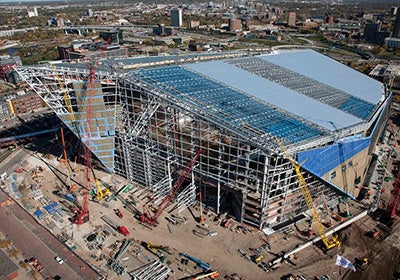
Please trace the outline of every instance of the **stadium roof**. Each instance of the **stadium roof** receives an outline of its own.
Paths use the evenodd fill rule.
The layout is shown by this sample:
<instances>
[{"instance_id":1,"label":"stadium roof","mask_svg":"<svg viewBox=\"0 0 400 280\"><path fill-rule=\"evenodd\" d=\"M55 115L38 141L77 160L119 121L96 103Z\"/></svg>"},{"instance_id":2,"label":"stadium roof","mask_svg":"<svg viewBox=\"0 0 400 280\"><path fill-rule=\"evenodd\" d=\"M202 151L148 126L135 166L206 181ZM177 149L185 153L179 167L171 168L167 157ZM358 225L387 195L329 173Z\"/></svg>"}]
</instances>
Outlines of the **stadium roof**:
<instances>
[{"instance_id":1,"label":"stadium roof","mask_svg":"<svg viewBox=\"0 0 400 280\"><path fill-rule=\"evenodd\" d=\"M131 76L140 79L177 98L191 105L195 104L203 110L207 110L216 116L236 126L251 127L258 131L295 143L309 140L325 134L368 121L385 98L383 84L368 77L330 58L312 50L297 50L256 56L231 59L143 69L130 72Z\"/></svg>"}]
</instances>

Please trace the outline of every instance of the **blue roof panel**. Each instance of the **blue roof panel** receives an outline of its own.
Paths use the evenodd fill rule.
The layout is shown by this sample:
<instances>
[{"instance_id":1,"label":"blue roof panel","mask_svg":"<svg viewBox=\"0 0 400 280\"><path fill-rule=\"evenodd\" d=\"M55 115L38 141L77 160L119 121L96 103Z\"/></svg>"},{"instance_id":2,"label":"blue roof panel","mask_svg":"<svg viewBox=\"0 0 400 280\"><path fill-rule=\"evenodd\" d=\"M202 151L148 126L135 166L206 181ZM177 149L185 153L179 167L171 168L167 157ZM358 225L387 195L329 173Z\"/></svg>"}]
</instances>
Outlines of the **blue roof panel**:
<instances>
[{"instance_id":1,"label":"blue roof panel","mask_svg":"<svg viewBox=\"0 0 400 280\"><path fill-rule=\"evenodd\" d=\"M179 66L169 66L165 67L152 68L131 72L131 75L134 76L184 100L196 103L199 107L213 109L213 113L237 126L243 125L250 125L259 130L271 134L276 137L288 140L293 143L311 139L324 133L319 129L280 111L275 106L270 106L251 96L222 84L209 78Z\"/></svg>"}]
</instances>

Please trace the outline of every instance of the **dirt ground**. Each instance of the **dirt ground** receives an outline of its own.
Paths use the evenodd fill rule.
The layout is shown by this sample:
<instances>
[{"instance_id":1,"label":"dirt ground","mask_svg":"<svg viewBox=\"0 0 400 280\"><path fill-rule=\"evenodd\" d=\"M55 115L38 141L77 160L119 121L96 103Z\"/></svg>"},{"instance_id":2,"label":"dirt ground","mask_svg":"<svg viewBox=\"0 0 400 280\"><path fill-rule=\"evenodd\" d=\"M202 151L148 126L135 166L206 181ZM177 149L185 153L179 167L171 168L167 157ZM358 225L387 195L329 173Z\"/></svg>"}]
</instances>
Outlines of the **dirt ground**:
<instances>
[{"instance_id":1,"label":"dirt ground","mask_svg":"<svg viewBox=\"0 0 400 280\"><path fill-rule=\"evenodd\" d=\"M132 239L133 243L122 257L124 263L130 272L158 258L143 246L142 242L168 246L172 254L167 254L167 265L171 270L170 279L183 279L201 273L193 261L186 265L181 263L180 253L188 254L211 265L211 269L220 272L220 279L230 279L255 279L282 279L287 274L302 275L309 279L326 275L333 279L375 279L372 275L382 275L382 279L389 279L399 267L399 250L391 246L390 242L378 241L366 236L367 232L375 228L377 223L367 216L338 233L342 246L326 252L314 245L300 252L289 261L279 264L276 269L266 272L252 261L245 258L237 251L241 249L250 256L254 256L254 249L268 242L271 250L262 252L264 257L263 261L267 263L276 257L302 243L306 239L295 231L291 233L278 233L268 236L258 230L247 228L244 232L236 222L229 229L213 223L216 216L210 213L205 223L208 231L217 233L217 235L203 237L193 234L193 230L199 230L197 219L199 212L198 207L192 207L180 213L187 222L175 226L166 220L173 205L167 208L161 216L157 227L146 226L140 223L135 216L135 209L140 212L142 204L147 202L149 194L134 185L130 191L121 195L122 201L129 203L124 206L120 200L114 200L107 203L90 202L90 222L80 226L72 225L68 219L72 214L64 201L62 219L56 220L49 215L39 221L45 226L49 227L56 236L72 236L67 242L73 246L76 253L110 279L130 279L128 273L118 277L107 265L107 259L114 256L118 249L111 249L116 240L122 242L125 237L112 229L102 242L102 249L88 247L88 242L84 239L91 233L99 233L98 229L106 225L100 216L106 215L114 224L126 226L130 233L126 238ZM59 183L54 175L55 172L62 179L65 165L55 159L47 160L46 170L42 176L31 176L38 165L46 166L35 157L28 156L24 172L18 174L18 181L26 186L21 202L32 211L51 201L61 201L52 192ZM354 262L355 258L370 257L370 266L364 271L358 270L354 272L334 265L337 253ZM122 178L97 171L97 178L111 185L117 181L121 186L128 183ZM35 183L31 178L37 178L36 182L47 199L33 200L27 187ZM78 182L83 179L83 168L79 165L73 179ZM121 209L125 218L119 219L113 211L117 208ZM307 228L305 224L298 223L297 228ZM106 255L102 261L100 255Z\"/></svg>"},{"instance_id":2,"label":"dirt ground","mask_svg":"<svg viewBox=\"0 0 400 280\"><path fill-rule=\"evenodd\" d=\"M111 270L107 263L115 256L123 239L129 239L133 242L119 260L128 272L140 270L144 266L159 258L145 247L147 243L157 244L169 247L171 254L165 253L167 260L164 264L171 270L169 279L189 279L202 272L192 261L187 264L182 263L180 253L185 253L211 265L211 270L220 272L218 279L284 279L289 274L302 275L307 279L319 279L323 274L333 279L378 279L393 279L393 274L400 271L400 225L395 226L390 235L383 230L382 240L376 240L367 236L368 232L377 228L380 223L367 216L338 232L342 246L326 252L317 245L310 246L296 254L291 259L279 264L268 272L257 266L254 260L255 250L268 242L270 250L261 250L262 262L267 263L304 243L307 239L299 232L308 227L307 221L301 221L287 233L278 232L268 236L258 230L241 226L235 222L227 228L215 223L215 214L209 213L205 222L206 230L214 235L201 237L192 232L201 230L197 221L199 210L198 206L187 208L180 215L187 221L178 225L171 224L165 219L178 211L170 212L174 205L170 205L159 218L157 227L147 226L140 223L135 214L143 211L142 205L148 201L151 194L133 184L128 192L121 194L118 200L96 202L91 200L89 204L90 221L82 226L72 225L69 219L73 214L70 209L77 206L53 194L56 189L63 190L63 186L67 180L67 174L65 164L54 157L26 150L27 154L10 170L16 177L22 197L18 202L32 214L36 209L42 209L45 215L38 221L64 242L90 265L110 280L131 278L128 273L119 276ZM354 263L356 258L368 257L370 261L365 271L358 268L356 272L335 265L336 255L342 255ZM102 182L117 189L131 183L118 176L96 171L96 177ZM79 184L83 185L84 177L84 167L77 164L71 175L76 187L77 200L82 203L82 198ZM105 214L114 224L126 226L130 233L127 237L110 228L101 218ZM55 200L61 208L57 215L48 213L42 208ZM369 207L367 202L365 205L352 200L351 209L353 216ZM387 200L393 182L384 183L385 191L382 196L382 200ZM86 238L91 234L100 240L94 245ZM124 217L119 219L113 211L118 208L122 210ZM12 172L23 163L24 171L18 173ZM40 198L34 197L37 191L44 196ZM13 157L25 150L14 151ZM44 172L38 170L38 166L44 166ZM245 253L248 258L242 255L239 250ZM385 205L379 205L383 210Z\"/></svg>"}]
</instances>

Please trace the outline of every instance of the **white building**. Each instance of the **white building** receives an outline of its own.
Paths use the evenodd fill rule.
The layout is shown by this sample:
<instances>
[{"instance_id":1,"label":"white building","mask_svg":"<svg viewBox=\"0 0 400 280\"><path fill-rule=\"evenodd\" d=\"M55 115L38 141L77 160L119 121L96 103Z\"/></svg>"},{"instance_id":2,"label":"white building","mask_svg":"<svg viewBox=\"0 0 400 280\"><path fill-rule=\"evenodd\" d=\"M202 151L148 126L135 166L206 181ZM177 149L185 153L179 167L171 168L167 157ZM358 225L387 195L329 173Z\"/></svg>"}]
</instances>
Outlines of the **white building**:
<instances>
[{"instance_id":1,"label":"white building","mask_svg":"<svg viewBox=\"0 0 400 280\"><path fill-rule=\"evenodd\" d=\"M38 16L37 7L33 7L32 9L28 9L27 11L28 15L28 17L36 17Z\"/></svg>"}]
</instances>

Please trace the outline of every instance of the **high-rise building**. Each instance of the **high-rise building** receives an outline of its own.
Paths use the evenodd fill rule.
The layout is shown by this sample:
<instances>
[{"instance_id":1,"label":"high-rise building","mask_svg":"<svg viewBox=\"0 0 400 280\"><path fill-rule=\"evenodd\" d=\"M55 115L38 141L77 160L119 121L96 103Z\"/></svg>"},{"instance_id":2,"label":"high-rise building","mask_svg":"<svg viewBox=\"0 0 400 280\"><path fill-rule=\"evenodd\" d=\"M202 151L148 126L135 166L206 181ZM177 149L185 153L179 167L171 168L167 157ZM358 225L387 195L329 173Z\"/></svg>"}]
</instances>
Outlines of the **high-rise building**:
<instances>
[{"instance_id":1,"label":"high-rise building","mask_svg":"<svg viewBox=\"0 0 400 280\"><path fill-rule=\"evenodd\" d=\"M296 14L295 12L291 12L289 13L288 22L288 26L296 26Z\"/></svg>"},{"instance_id":2,"label":"high-rise building","mask_svg":"<svg viewBox=\"0 0 400 280\"><path fill-rule=\"evenodd\" d=\"M385 44L385 38L390 37L390 32L381 30L381 23L379 22L377 23L368 23L365 25L364 32L364 38L366 43L369 43L382 46Z\"/></svg>"},{"instance_id":3,"label":"high-rise building","mask_svg":"<svg viewBox=\"0 0 400 280\"><path fill-rule=\"evenodd\" d=\"M393 16L395 16L397 12L398 8L399 7L394 7L396 6L392 7L391 6L391 10L390 14Z\"/></svg>"},{"instance_id":4,"label":"high-rise building","mask_svg":"<svg viewBox=\"0 0 400 280\"><path fill-rule=\"evenodd\" d=\"M364 29L364 38L366 43L371 43L375 44L377 35L380 29L380 23L366 23Z\"/></svg>"},{"instance_id":5,"label":"high-rise building","mask_svg":"<svg viewBox=\"0 0 400 280\"><path fill-rule=\"evenodd\" d=\"M172 10L171 11L171 26L180 27L182 26L182 10L180 9L174 9Z\"/></svg>"},{"instance_id":6,"label":"high-rise building","mask_svg":"<svg viewBox=\"0 0 400 280\"><path fill-rule=\"evenodd\" d=\"M392 35L391 37L398 38L400 38L400 9L397 9L396 17L395 19L394 26L393 30Z\"/></svg>"}]
</instances>

